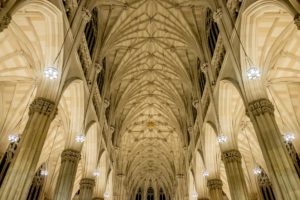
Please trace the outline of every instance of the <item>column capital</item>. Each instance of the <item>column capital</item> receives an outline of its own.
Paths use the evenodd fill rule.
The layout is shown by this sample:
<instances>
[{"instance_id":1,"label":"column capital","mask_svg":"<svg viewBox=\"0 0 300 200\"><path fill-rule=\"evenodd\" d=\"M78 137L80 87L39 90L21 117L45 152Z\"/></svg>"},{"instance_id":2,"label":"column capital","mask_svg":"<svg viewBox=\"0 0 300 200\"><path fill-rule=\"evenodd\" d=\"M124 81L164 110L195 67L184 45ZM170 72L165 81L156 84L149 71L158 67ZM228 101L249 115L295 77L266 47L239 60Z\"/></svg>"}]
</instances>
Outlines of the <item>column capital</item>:
<instances>
[{"instance_id":1,"label":"column capital","mask_svg":"<svg viewBox=\"0 0 300 200\"><path fill-rule=\"evenodd\" d=\"M39 113L47 116L51 115L54 111L56 111L55 107L55 103L52 101L45 98L39 97L35 99L34 100L31 104L29 110L29 115L34 114L32 113L37 112Z\"/></svg>"},{"instance_id":2,"label":"column capital","mask_svg":"<svg viewBox=\"0 0 300 200\"><path fill-rule=\"evenodd\" d=\"M211 179L207 181L207 188L208 186L209 190L214 189L222 189L222 185L223 185L222 181L219 179Z\"/></svg>"},{"instance_id":3,"label":"column capital","mask_svg":"<svg viewBox=\"0 0 300 200\"><path fill-rule=\"evenodd\" d=\"M80 183L80 187L84 187L93 188L95 185L95 180L91 178L84 178L82 179L81 179Z\"/></svg>"},{"instance_id":4,"label":"column capital","mask_svg":"<svg viewBox=\"0 0 300 200\"><path fill-rule=\"evenodd\" d=\"M80 152L72 149L65 149L62 153L61 158L62 156L62 161L78 162L81 158L81 156Z\"/></svg>"},{"instance_id":5,"label":"column capital","mask_svg":"<svg viewBox=\"0 0 300 200\"><path fill-rule=\"evenodd\" d=\"M213 14L213 19L215 22L219 22L221 19L223 15L223 12L221 8L217 8L217 9Z\"/></svg>"},{"instance_id":6,"label":"column capital","mask_svg":"<svg viewBox=\"0 0 300 200\"><path fill-rule=\"evenodd\" d=\"M204 73L207 73L208 69L208 65L209 66L207 62L205 63L203 63L201 67L201 71Z\"/></svg>"},{"instance_id":7,"label":"column capital","mask_svg":"<svg viewBox=\"0 0 300 200\"><path fill-rule=\"evenodd\" d=\"M294 19L294 23L299 31L300 29L300 14L299 13L295 15Z\"/></svg>"},{"instance_id":8,"label":"column capital","mask_svg":"<svg viewBox=\"0 0 300 200\"><path fill-rule=\"evenodd\" d=\"M9 14L5 14L7 15L3 16L0 22L0 32L1 32L6 29L9 25L11 21L12 18L11 17Z\"/></svg>"},{"instance_id":9,"label":"column capital","mask_svg":"<svg viewBox=\"0 0 300 200\"><path fill-rule=\"evenodd\" d=\"M260 99L250 102L248 105L249 110L247 110L247 115L249 116L249 114L248 112L250 112L255 116L264 115L262 114L268 113L272 115L274 115L274 107L270 100L266 99L262 98L264 99Z\"/></svg>"},{"instance_id":10,"label":"column capital","mask_svg":"<svg viewBox=\"0 0 300 200\"><path fill-rule=\"evenodd\" d=\"M88 23L90 20L92 16L92 14L90 10L85 7L83 7L82 9L82 13L83 21L84 19L85 23Z\"/></svg>"},{"instance_id":11,"label":"column capital","mask_svg":"<svg viewBox=\"0 0 300 200\"><path fill-rule=\"evenodd\" d=\"M242 158L241 154L238 150L232 149L234 150L229 150L222 153L222 161L226 163L233 162L241 162L241 158Z\"/></svg>"}]
</instances>

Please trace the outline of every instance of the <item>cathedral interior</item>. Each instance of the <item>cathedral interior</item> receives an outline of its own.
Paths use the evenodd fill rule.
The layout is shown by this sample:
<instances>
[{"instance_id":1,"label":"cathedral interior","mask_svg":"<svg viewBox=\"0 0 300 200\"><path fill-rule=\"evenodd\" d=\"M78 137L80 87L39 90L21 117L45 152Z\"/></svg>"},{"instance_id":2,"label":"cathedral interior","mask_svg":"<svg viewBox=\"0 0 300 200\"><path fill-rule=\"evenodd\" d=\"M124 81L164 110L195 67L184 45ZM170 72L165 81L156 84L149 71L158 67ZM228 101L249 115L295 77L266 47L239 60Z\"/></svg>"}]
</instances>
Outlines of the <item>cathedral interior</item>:
<instances>
[{"instance_id":1,"label":"cathedral interior","mask_svg":"<svg viewBox=\"0 0 300 200\"><path fill-rule=\"evenodd\" d=\"M300 200L300 0L0 0L0 200Z\"/></svg>"}]
</instances>

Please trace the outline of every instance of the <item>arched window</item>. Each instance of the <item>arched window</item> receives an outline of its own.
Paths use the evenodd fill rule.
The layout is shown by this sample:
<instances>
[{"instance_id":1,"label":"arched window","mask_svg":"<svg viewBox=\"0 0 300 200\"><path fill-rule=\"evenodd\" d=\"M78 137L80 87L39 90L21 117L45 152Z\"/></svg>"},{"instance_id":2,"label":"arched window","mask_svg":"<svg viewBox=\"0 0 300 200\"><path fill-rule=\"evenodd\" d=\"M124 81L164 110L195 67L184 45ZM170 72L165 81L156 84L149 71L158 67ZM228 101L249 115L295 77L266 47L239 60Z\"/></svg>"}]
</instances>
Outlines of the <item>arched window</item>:
<instances>
[{"instance_id":1,"label":"arched window","mask_svg":"<svg viewBox=\"0 0 300 200\"><path fill-rule=\"evenodd\" d=\"M258 182L262 196L264 200L275 200L275 196L273 191L271 183L267 175L263 169L264 168L260 167L261 171L261 173L257 176Z\"/></svg>"},{"instance_id":2,"label":"arched window","mask_svg":"<svg viewBox=\"0 0 300 200\"><path fill-rule=\"evenodd\" d=\"M166 200L165 194L164 193L161 187L160 190L159 200Z\"/></svg>"},{"instance_id":3,"label":"arched window","mask_svg":"<svg viewBox=\"0 0 300 200\"><path fill-rule=\"evenodd\" d=\"M138 191L139 192L137 192L135 200L142 200L142 191L140 187Z\"/></svg>"},{"instance_id":4,"label":"arched window","mask_svg":"<svg viewBox=\"0 0 300 200\"><path fill-rule=\"evenodd\" d=\"M154 200L154 189L151 187L149 187L147 191L147 200Z\"/></svg>"},{"instance_id":5,"label":"arched window","mask_svg":"<svg viewBox=\"0 0 300 200\"><path fill-rule=\"evenodd\" d=\"M211 55L215 54L214 53L215 47L216 49L216 45L218 38L219 34L219 30L218 26L216 22L214 22L213 18L213 14L211 10L209 9L207 9L206 22L206 31L207 35L208 45Z\"/></svg>"},{"instance_id":6,"label":"arched window","mask_svg":"<svg viewBox=\"0 0 300 200\"><path fill-rule=\"evenodd\" d=\"M38 170L35 175L32 182L29 192L27 196L27 200L38 200L42 192L43 186L45 179L45 174L43 172L45 169L45 164L43 164Z\"/></svg>"},{"instance_id":7,"label":"arched window","mask_svg":"<svg viewBox=\"0 0 300 200\"><path fill-rule=\"evenodd\" d=\"M1 160L0 165L0 188L2 184L8 170L12 160L15 154L17 147L19 143L20 139L17 139L19 140L10 143L6 151Z\"/></svg>"},{"instance_id":8,"label":"arched window","mask_svg":"<svg viewBox=\"0 0 300 200\"><path fill-rule=\"evenodd\" d=\"M92 15L91 19L87 24L85 28L85 35L89 51L92 59L95 47L98 31L98 13L97 8L96 8L92 10Z\"/></svg>"},{"instance_id":9,"label":"arched window","mask_svg":"<svg viewBox=\"0 0 300 200\"><path fill-rule=\"evenodd\" d=\"M300 159L298 153L297 153L295 148L292 142L290 141L285 141L284 139L284 142L288 152L292 159L294 165L296 169L297 173L300 179Z\"/></svg>"}]
</instances>

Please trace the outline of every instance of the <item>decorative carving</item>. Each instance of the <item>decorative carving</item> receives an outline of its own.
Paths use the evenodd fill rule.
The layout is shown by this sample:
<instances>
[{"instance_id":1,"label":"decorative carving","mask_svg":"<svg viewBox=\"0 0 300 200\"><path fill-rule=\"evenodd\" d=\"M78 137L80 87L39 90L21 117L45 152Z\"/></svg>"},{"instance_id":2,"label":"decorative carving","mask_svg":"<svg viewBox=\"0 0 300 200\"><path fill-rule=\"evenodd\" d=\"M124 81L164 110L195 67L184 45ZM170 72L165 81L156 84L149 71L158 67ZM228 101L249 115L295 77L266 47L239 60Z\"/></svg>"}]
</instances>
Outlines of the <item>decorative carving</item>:
<instances>
[{"instance_id":1,"label":"decorative carving","mask_svg":"<svg viewBox=\"0 0 300 200\"><path fill-rule=\"evenodd\" d=\"M202 63L201 70L202 72L206 74L206 73L208 70L208 65L209 67L208 63L204 63L203 65Z\"/></svg>"},{"instance_id":2,"label":"decorative carving","mask_svg":"<svg viewBox=\"0 0 300 200\"><path fill-rule=\"evenodd\" d=\"M104 107L107 108L109 107L110 103L108 99L104 99Z\"/></svg>"},{"instance_id":3,"label":"decorative carving","mask_svg":"<svg viewBox=\"0 0 300 200\"><path fill-rule=\"evenodd\" d=\"M180 179L184 178L184 174L177 174L176 177Z\"/></svg>"},{"instance_id":4,"label":"decorative carving","mask_svg":"<svg viewBox=\"0 0 300 200\"><path fill-rule=\"evenodd\" d=\"M207 181L207 188L208 186L209 190L218 189L222 189L222 185L223 185L221 180L219 179L211 179Z\"/></svg>"},{"instance_id":5,"label":"decorative carving","mask_svg":"<svg viewBox=\"0 0 300 200\"><path fill-rule=\"evenodd\" d=\"M192 103L193 106L196 110L198 108L199 104L199 100L197 99L195 99Z\"/></svg>"},{"instance_id":6,"label":"decorative carving","mask_svg":"<svg viewBox=\"0 0 300 200\"><path fill-rule=\"evenodd\" d=\"M79 58L81 63L84 74L86 77L87 79L88 72L90 68L91 65L92 67L92 61L88 46L86 38L84 34L82 36L80 45L78 51Z\"/></svg>"},{"instance_id":7,"label":"decorative carving","mask_svg":"<svg viewBox=\"0 0 300 200\"><path fill-rule=\"evenodd\" d=\"M214 12L213 17L213 18L215 22L219 22L222 17L223 13L222 14L222 10L223 9L219 8Z\"/></svg>"},{"instance_id":8,"label":"decorative carving","mask_svg":"<svg viewBox=\"0 0 300 200\"><path fill-rule=\"evenodd\" d=\"M56 111L55 107L55 103L52 101L45 98L39 97L38 96L31 104L29 110L29 115L34 114L32 113L37 112L39 113L47 116L51 115L54 111Z\"/></svg>"},{"instance_id":9,"label":"decorative carving","mask_svg":"<svg viewBox=\"0 0 300 200\"><path fill-rule=\"evenodd\" d=\"M300 30L300 14L296 14L294 18L294 23L297 27L298 30Z\"/></svg>"},{"instance_id":10,"label":"decorative carving","mask_svg":"<svg viewBox=\"0 0 300 200\"><path fill-rule=\"evenodd\" d=\"M88 23L90 20L92 16L92 15L89 9L88 9L84 7L83 6L82 11L83 21L84 19L85 23Z\"/></svg>"},{"instance_id":11,"label":"decorative carving","mask_svg":"<svg viewBox=\"0 0 300 200\"><path fill-rule=\"evenodd\" d=\"M77 162L81 159L81 155L79 151L74 150L70 149L67 149L63 151L61 156L62 158L62 162L66 161L71 162Z\"/></svg>"},{"instance_id":12,"label":"decorative carving","mask_svg":"<svg viewBox=\"0 0 300 200\"><path fill-rule=\"evenodd\" d=\"M222 153L222 161L226 162L224 163L233 162L241 162L241 157L242 159L241 153L237 150L228 150L230 151L226 151Z\"/></svg>"},{"instance_id":13,"label":"decorative carving","mask_svg":"<svg viewBox=\"0 0 300 200\"><path fill-rule=\"evenodd\" d=\"M83 178L82 180L81 178L80 184L80 188L88 188L92 189L95 185L95 180L90 178Z\"/></svg>"},{"instance_id":14,"label":"decorative carving","mask_svg":"<svg viewBox=\"0 0 300 200\"><path fill-rule=\"evenodd\" d=\"M3 16L3 17L0 22L0 32L1 32L6 29L9 25L11 21L11 16L7 14L8 15Z\"/></svg>"},{"instance_id":15,"label":"decorative carving","mask_svg":"<svg viewBox=\"0 0 300 200\"><path fill-rule=\"evenodd\" d=\"M101 64L97 63L95 63L96 72L99 73L102 71L103 67Z\"/></svg>"},{"instance_id":16,"label":"decorative carving","mask_svg":"<svg viewBox=\"0 0 300 200\"><path fill-rule=\"evenodd\" d=\"M193 134L193 127L191 126L187 128L189 129L188 130L189 134Z\"/></svg>"},{"instance_id":17,"label":"decorative carving","mask_svg":"<svg viewBox=\"0 0 300 200\"><path fill-rule=\"evenodd\" d=\"M254 116L258 116L263 114L268 113L272 115L274 115L274 107L272 103L267 99L260 99L249 103L249 110L246 112L251 112ZM249 113L246 114L249 115Z\"/></svg>"}]
</instances>

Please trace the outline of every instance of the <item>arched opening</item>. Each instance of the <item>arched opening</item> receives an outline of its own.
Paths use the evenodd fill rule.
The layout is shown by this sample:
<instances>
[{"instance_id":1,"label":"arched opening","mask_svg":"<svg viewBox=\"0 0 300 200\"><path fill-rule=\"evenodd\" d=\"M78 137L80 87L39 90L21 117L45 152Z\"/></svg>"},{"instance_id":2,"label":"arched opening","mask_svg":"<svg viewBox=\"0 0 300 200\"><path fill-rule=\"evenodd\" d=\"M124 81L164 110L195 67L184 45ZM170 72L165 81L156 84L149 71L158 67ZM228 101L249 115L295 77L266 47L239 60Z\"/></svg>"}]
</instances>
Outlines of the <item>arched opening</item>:
<instances>
[{"instance_id":1,"label":"arched opening","mask_svg":"<svg viewBox=\"0 0 300 200\"><path fill-rule=\"evenodd\" d=\"M154 189L151 187L150 186L147 190L147 200L154 200Z\"/></svg>"}]
</instances>

